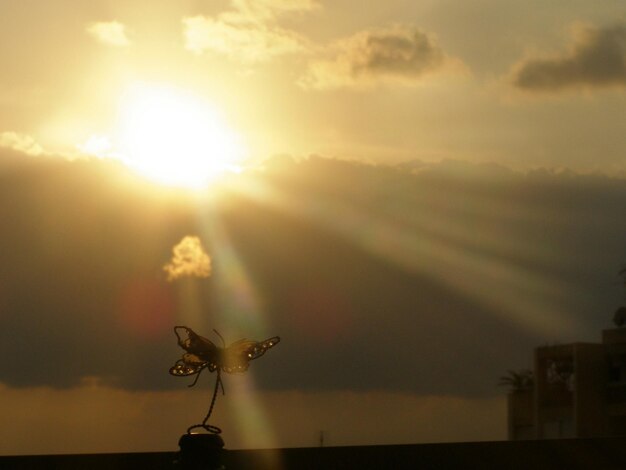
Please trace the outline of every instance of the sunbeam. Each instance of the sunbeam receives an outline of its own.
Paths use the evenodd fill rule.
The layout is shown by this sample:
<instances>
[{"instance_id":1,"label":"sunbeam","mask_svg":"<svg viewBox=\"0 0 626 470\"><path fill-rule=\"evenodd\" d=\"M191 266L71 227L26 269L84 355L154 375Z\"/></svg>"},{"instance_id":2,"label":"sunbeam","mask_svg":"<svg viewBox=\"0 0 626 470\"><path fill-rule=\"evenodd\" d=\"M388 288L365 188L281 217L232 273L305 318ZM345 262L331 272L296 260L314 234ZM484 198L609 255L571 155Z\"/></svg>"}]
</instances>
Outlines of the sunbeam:
<instances>
[{"instance_id":1,"label":"sunbeam","mask_svg":"<svg viewBox=\"0 0 626 470\"><path fill-rule=\"evenodd\" d=\"M212 325L208 325L209 319L196 309L200 302L195 297L203 294L197 290L187 289L183 296L187 305L187 319L193 314L195 320L198 324L218 329L228 343L234 338L239 339L243 333L251 338L266 338L269 330L263 310L262 298L250 279L217 214L205 206L201 206L199 220L202 230L202 238L207 240L207 245L213 247L211 254L213 276L216 287L210 300L216 307ZM236 429L240 434L239 438L244 445L255 445L270 448L277 447L273 430L261 403L254 396L255 387L254 380L251 374L225 379L225 386L228 390L230 414L233 420L239 424ZM279 468L277 460L272 468Z\"/></svg>"},{"instance_id":2,"label":"sunbeam","mask_svg":"<svg viewBox=\"0 0 626 470\"><path fill-rule=\"evenodd\" d=\"M218 304L219 322L225 333L244 331L263 337L268 334L263 312L262 297L247 274L246 270L217 214L213 213L201 218L204 237L214 246L215 273L217 297L212 300Z\"/></svg>"},{"instance_id":3,"label":"sunbeam","mask_svg":"<svg viewBox=\"0 0 626 470\"><path fill-rule=\"evenodd\" d=\"M247 180L236 188L239 194L281 210L297 217L304 217L341 236L372 254L406 269L426 275L485 305L504 319L535 333L551 336L558 332L572 337L581 333L583 327L560 308L567 290L563 282L515 261L520 258L538 262L548 262L556 253L530 246L523 237L499 227L489 227L503 212L510 216L507 206L468 195L463 196L463 206L455 209L461 215L471 218L480 212L486 220L485 226L467 224L452 217L448 219L432 217L436 210L428 206L432 201L413 200L405 207L398 205L398 197L390 210L380 213L328 197L308 197L305 190L296 195L257 178ZM450 200L449 195L440 201Z\"/></svg>"}]
</instances>

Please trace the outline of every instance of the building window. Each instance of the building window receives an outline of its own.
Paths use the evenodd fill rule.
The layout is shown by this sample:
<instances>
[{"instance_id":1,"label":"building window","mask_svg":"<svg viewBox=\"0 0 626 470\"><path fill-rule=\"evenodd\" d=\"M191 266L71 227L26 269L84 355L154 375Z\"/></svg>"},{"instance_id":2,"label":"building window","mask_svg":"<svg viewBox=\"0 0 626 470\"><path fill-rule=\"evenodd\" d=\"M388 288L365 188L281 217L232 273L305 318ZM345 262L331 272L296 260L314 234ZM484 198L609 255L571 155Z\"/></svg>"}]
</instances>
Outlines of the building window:
<instances>
[{"instance_id":1,"label":"building window","mask_svg":"<svg viewBox=\"0 0 626 470\"><path fill-rule=\"evenodd\" d=\"M566 390L570 392L574 390L574 369L573 360L570 358L563 359L547 359L546 376L546 380L549 385L559 387L563 386Z\"/></svg>"},{"instance_id":2,"label":"building window","mask_svg":"<svg viewBox=\"0 0 626 470\"><path fill-rule=\"evenodd\" d=\"M608 365L608 381L611 383L618 383L626 381L626 355L622 354L618 354L609 356Z\"/></svg>"}]
</instances>

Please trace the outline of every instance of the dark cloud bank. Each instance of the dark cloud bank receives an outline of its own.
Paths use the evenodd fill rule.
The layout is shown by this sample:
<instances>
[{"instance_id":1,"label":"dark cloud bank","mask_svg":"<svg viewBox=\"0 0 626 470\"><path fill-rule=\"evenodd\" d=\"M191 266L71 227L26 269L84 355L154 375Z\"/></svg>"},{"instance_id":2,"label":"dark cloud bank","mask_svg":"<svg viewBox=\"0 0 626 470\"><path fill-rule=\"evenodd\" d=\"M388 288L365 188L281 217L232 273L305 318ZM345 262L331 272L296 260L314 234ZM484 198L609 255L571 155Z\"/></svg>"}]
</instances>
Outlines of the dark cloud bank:
<instances>
[{"instance_id":1,"label":"dark cloud bank","mask_svg":"<svg viewBox=\"0 0 626 470\"><path fill-rule=\"evenodd\" d=\"M208 333L223 295L227 258L211 239L203 239L215 267L211 278L168 283L162 267L170 259L172 247L186 234L206 235L207 219L217 218L260 296L268 331L284 338L280 345L252 368L261 387L272 389L403 390L427 394L494 395L497 377L508 368L530 365L532 348L550 341L596 340L622 298L616 274L626 257L625 180L543 171L522 175L498 167L451 163L386 168L314 158L304 162L276 161L254 178L279 192L293 211L239 192L202 206L142 190L124 170L106 162L39 161L24 168L19 164L0 169L0 217L3 226L0 247L0 381L13 386L40 385L69 386L90 375L128 388L180 388L183 384L166 373L180 352L170 327L180 320L181 290L198 291L205 324L191 326ZM561 328L528 328L522 317L514 320L472 291L489 292L511 306L528 303L529 298L507 296L500 279L469 268L467 260L482 260L523 273L522 281L537 279L558 282L557 294L534 294L566 316ZM430 256L414 257L412 266L388 259L383 253L400 253L399 259L415 256L405 248L435 241L439 243ZM460 271L470 287L464 291L429 272L441 272L443 262L452 277ZM365 224L332 218L339 206ZM442 247L462 255L455 267L455 258L438 258ZM236 333L241 336L255 336L242 320ZM570 337L573 323L582 325L581 337Z\"/></svg>"}]
</instances>

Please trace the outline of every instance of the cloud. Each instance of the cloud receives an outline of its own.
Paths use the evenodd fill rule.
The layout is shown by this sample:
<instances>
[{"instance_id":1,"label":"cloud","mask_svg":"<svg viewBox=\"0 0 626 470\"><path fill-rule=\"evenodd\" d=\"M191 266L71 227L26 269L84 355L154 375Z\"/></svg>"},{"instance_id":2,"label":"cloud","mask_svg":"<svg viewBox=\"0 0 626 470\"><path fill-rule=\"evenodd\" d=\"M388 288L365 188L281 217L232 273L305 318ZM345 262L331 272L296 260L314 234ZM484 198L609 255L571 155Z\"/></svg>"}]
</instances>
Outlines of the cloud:
<instances>
[{"instance_id":1,"label":"cloud","mask_svg":"<svg viewBox=\"0 0 626 470\"><path fill-rule=\"evenodd\" d=\"M132 44L127 34L126 26L118 21L111 21L109 22L101 22L91 23L86 29L87 32L100 42L107 45L118 47L126 47Z\"/></svg>"},{"instance_id":2,"label":"cloud","mask_svg":"<svg viewBox=\"0 0 626 470\"><path fill-rule=\"evenodd\" d=\"M249 64L269 61L278 56L303 50L305 42L297 33L274 26L235 21L230 18L221 18L215 19L199 16L184 19L185 35L185 47L195 53L202 53L206 51L224 55L233 59Z\"/></svg>"},{"instance_id":3,"label":"cloud","mask_svg":"<svg viewBox=\"0 0 626 470\"><path fill-rule=\"evenodd\" d=\"M91 134L84 142L77 145L76 146L80 153L88 156L92 156L101 158L105 158L116 155L113 150L113 145L109 137L105 135Z\"/></svg>"},{"instance_id":4,"label":"cloud","mask_svg":"<svg viewBox=\"0 0 626 470\"><path fill-rule=\"evenodd\" d=\"M210 422L221 426L228 449L246 448L307 447L316 445L320 429L324 431L327 445L376 445L410 443L502 440L506 438L506 414L504 397L485 399L471 399L455 396L419 396L412 394L380 392L357 393L347 391L308 393L294 391L266 392L245 389L246 377L229 376L224 378L226 396L220 395ZM0 383L0 412L6 425L0 428L0 455L16 455L176 451L178 439L190 425L199 421L205 415L210 399L205 380L190 390L183 386L170 392L130 391L102 385L97 379L89 378L76 387L65 389L54 389L46 387L12 388Z\"/></svg>"},{"instance_id":5,"label":"cloud","mask_svg":"<svg viewBox=\"0 0 626 470\"><path fill-rule=\"evenodd\" d=\"M315 88L319 89L361 86L370 86L379 82L391 80L407 83L415 83L420 81L427 75L440 70L447 64L452 62L445 54L434 37L415 28L405 27L396 27L388 29L382 29L360 32L329 47L328 52L331 58L318 59L311 62L307 74L298 82L305 88Z\"/></svg>"},{"instance_id":6,"label":"cloud","mask_svg":"<svg viewBox=\"0 0 626 470\"><path fill-rule=\"evenodd\" d=\"M321 7L318 1L314 0L232 0L231 3L236 11L242 16L246 17L252 20L270 20L289 13L300 13L313 11Z\"/></svg>"},{"instance_id":7,"label":"cloud","mask_svg":"<svg viewBox=\"0 0 626 470\"><path fill-rule=\"evenodd\" d=\"M532 348L548 341L594 341L621 300L621 290L611 283L626 255L624 249L626 184L623 180L563 173L507 173L505 169L464 164L415 164L403 169L315 158L268 167L262 173L241 175L225 197L200 208L193 197L172 199L144 191L141 178L106 158L76 160L25 158L30 164L0 175L0 213L4 222L0 251L0 313L0 357L20 357L19 361L0 361L0 379L7 384L69 386L85 375L107 377L125 389L170 389L178 386L165 372L181 354L170 326L184 324L207 336L213 327L224 333L228 342L244 337L260 339L279 334L284 342L250 370L262 390L394 390L426 395L494 396L497 378L507 369L527 367ZM189 234L203 234L202 241L211 254L212 278L184 278L185 286L167 282L163 266L172 257L172 246ZM219 222L219 231L207 226L207 217ZM11 151L0 151L0 165Z\"/></svg>"},{"instance_id":8,"label":"cloud","mask_svg":"<svg viewBox=\"0 0 626 470\"><path fill-rule=\"evenodd\" d=\"M208 255L205 251L199 238L194 236L186 236L172 249L173 255L171 261L162 268L168 273L168 280L172 281L184 276L207 277L211 274L211 261Z\"/></svg>"},{"instance_id":9,"label":"cloud","mask_svg":"<svg viewBox=\"0 0 626 470\"><path fill-rule=\"evenodd\" d=\"M0 147L9 148L19 152L34 156L38 156L44 154L44 149L30 136L14 132L2 132L0 135Z\"/></svg>"},{"instance_id":10,"label":"cloud","mask_svg":"<svg viewBox=\"0 0 626 470\"><path fill-rule=\"evenodd\" d=\"M294 31L282 28L276 24L277 18L287 13L311 11L319 6L316 2L309 0L288 1L284 0L263 0L259 1L241 0L232 0L233 9L214 17L196 16L183 19L185 42L185 48L199 54L206 51L223 55L245 63L256 63L268 61L278 56L301 51L307 48L305 39Z\"/></svg>"},{"instance_id":11,"label":"cloud","mask_svg":"<svg viewBox=\"0 0 626 470\"><path fill-rule=\"evenodd\" d=\"M555 92L574 87L585 87L598 88L615 86L626 87L626 25L617 25L612 27L598 28L587 26L578 26L573 29L573 43L568 52L559 56L544 58L529 58L522 61L513 68L513 84L520 89L531 91Z\"/></svg>"}]
</instances>

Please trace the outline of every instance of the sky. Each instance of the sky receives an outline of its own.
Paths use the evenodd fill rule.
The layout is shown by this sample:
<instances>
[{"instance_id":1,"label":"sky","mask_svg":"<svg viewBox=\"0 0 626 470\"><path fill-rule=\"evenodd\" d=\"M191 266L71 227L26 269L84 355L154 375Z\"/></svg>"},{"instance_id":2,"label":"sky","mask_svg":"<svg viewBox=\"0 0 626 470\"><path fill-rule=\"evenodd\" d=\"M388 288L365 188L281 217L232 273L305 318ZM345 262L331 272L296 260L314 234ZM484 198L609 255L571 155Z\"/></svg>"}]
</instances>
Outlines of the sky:
<instances>
[{"instance_id":1,"label":"sky","mask_svg":"<svg viewBox=\"0 0 626 470\"><path fill-rule=\"evenodd\" d=\"M0 0L0 221L0 409L7 418L0 427L0 455L175 450L179 435L207 413L214 377L205 372L194 389L166 372L182 354L172 328L183 323L220 345L214 327L231 343L244 337L259 341L279 334L281 342L252 364L247 375L224 377L226 395L218 398L215 417L229 448L315 446L322 430L329 446L506 439L505 391L495 385L507 370L531 367L533 348L546 344L597 340L626 294L618 274L626 262L626 116L626 7L617 2L472 0L327 2L314 0L148 1Z\"/></svg>"}]
</instances>

